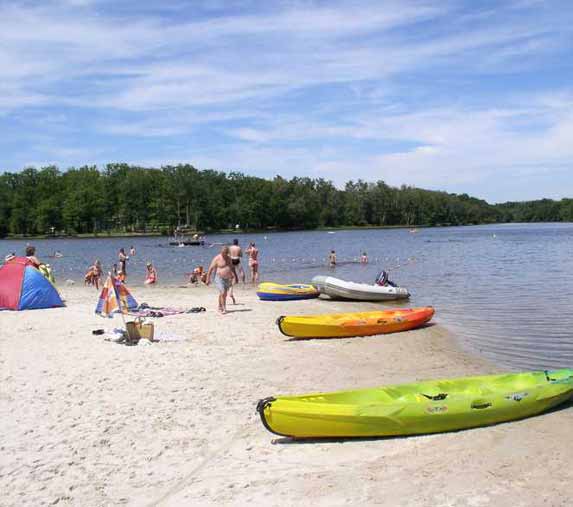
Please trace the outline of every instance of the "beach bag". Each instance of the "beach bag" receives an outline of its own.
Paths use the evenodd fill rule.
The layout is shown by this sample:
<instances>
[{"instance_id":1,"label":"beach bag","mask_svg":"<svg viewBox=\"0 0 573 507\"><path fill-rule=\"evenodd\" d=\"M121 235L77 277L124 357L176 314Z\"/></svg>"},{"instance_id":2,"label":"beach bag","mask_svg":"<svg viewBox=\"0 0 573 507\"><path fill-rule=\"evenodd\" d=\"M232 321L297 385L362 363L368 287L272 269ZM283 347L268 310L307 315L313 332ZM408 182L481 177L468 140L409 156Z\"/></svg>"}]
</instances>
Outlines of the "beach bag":
<instances>
[{"instance_id":1,"label":"beach bag","mask_svg":"<svg viewBox=\"0 0 573 507\"><path fill-rule=\"evenodd\" d=\"M140 318L135 321L127 322L126 325L127 334L130 341L138 342L141 339L146 339L153 342L154 336L154 323L144 323Z\"/></svg>"}]
</instances>

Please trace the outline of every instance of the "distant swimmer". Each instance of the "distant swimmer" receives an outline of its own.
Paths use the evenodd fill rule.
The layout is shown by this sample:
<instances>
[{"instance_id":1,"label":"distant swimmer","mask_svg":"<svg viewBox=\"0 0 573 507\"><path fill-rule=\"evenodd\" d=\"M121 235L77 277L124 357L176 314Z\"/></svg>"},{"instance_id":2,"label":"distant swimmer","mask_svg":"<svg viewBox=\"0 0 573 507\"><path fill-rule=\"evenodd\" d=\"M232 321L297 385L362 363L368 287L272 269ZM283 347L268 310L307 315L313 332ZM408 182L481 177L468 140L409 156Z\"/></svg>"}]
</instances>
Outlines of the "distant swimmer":
<instances>
[{"instance_id":1,"label":"distant swimmer","mask_svg":"<svg viewBox=\"0 0 573 507\"><path fill-rule=\"evenodd\" d=\"M331 251L328 258L329 263L329 267L333 268L336 266L337 262L336 254L335 250L331 250Z\"/></svg>"},{"instance_id":2,"label":"distant swimmer","mask_svg":"<svg viewBox=\"0 0 573 507\"><path fill-rule=\"evenodd\" d=\"M132 245L130 248L130 256L135 256L136 254L136 250L134 246Z\"/></svg>"},{"instance_id":3,"label":"distant swimmer","mask_svg":"<svg viewBox=\"0 0 573 507\"><path fill-rule=\"evenodd\" d=\"M366 264L368 263L368 259L367 252L363 252L361 257L360 261L362 264Z\"/></svg>"},{"instance_id":4,"label":"distant swimmer","mask_svg":"<svg viewBox=\"0 0 573 507\"><path fill-rule=\"evenodd\" d=\"M54 258L62 258L63 256L63 254L59 251L56 250L53 255Z\"/></svg>"}]
</instances>

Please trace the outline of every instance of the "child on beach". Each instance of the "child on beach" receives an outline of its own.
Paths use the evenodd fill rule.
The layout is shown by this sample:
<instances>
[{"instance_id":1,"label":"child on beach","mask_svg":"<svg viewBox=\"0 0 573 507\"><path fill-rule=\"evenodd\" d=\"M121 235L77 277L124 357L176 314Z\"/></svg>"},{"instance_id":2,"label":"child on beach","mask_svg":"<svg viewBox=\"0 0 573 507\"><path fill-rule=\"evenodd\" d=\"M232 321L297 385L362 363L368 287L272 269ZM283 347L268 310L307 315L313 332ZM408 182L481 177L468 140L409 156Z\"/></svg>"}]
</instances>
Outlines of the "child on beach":
<instances>
[{"instance_id":1,"label":"child on beach","mask_svg":"<svg viewBox=\"0 0 573 507\"><path fill-rule=\"evenodd\" d=\"M207 278L207 274L204 270L204 267L201 265L196 267L190 275L189 279L189 283L198 284L200 283L198 282L206 283Z\"/></svg>"},{"instance_id":2,"label":"child on beach","mask_svg":"<svg viewBox=\"0 0 573 507\"><path fill-rule=\"evenodd\" d=\"M96 286L94 287L99 290L99 284L101 280L102 272L101 262L97 258L93 265L89 267L85 275L84 280L84 285Z\"/></svg>"},{"instance_id":3,"label":"child on beach","mask_svg":"<svg viewBox=\"0 0 573 507\"><path fill-rule=\"evenodd\" d=\"M146 272L146 278L144 283L147 285L151 285L156 283L157 279L157 272L155 268L151 262L146 263L147 274Z\"/></svg>"}]
</instances>

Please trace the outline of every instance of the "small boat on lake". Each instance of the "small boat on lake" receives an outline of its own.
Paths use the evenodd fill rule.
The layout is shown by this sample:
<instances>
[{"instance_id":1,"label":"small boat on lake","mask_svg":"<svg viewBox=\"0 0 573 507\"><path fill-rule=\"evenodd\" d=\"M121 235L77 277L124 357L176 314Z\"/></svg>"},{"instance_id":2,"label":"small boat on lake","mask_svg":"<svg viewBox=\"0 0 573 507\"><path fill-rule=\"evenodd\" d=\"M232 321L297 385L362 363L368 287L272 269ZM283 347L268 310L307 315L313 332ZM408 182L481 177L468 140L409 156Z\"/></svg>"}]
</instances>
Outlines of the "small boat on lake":
<instances>
[{"instance_id":1,"label":"small boat on lake","mask_svg":"<svg viewBox=\"0 0 573 507\"><path fill-rule=\"evenodd\" d=\"M570 399L573 393L573 368L553 371L543 371L428 381L358 390L290 396L269 397L259 401L257 409L263 424L269 431L282 436L302 438L378 437L423 434L461 430L525 418L539 414Z\"/></svg>"},{"instance_id":2,"label":"small boat on lake","mask_svg":"<svg viewBox=\"0 0 573 507\"><path fill-rule=\"evenodd\" d=\"M170 240L169 243L170 246L202 246L206 243L205 242L204 240L182 240L178 241Z\"/></svg>"},{"instance_id":3,"label":"small boat on lake","mask_svg":"<svg viewBox=\"0 0 573 507\"><path fill-rule=\"evenodd\" d=\"M389 301L409 298L411 293L405 288L399 287L374 285L352 282L343 280L329 276L315 276L311 283L319 290L320 294L325 294L333 299L337 299L361 301Z\"/></svg>"}]
</instances>

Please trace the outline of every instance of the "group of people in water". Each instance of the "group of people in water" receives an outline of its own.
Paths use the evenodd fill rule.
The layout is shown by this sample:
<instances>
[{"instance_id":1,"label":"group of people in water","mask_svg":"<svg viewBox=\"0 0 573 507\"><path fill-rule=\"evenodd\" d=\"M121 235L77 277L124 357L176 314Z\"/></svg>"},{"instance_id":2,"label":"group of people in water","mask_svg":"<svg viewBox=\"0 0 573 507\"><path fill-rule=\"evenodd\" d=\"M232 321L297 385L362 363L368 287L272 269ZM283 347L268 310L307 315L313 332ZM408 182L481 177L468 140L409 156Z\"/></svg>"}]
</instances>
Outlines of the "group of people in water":
<instances>
[{"instance_id":1,"label":"group of people in water","mask_svg":"<svg viewBox=\"0 0 573 507\"><path fill-rule=\"evenodd\" d=\"M331 250L331 251L328 257L328 263L330 268L335 268L337 263L337 259L335 250ZM367 252L363 252L360 258L360 263L363 264L368 264L368 257Z\"/></svg>"}]
</instances>

